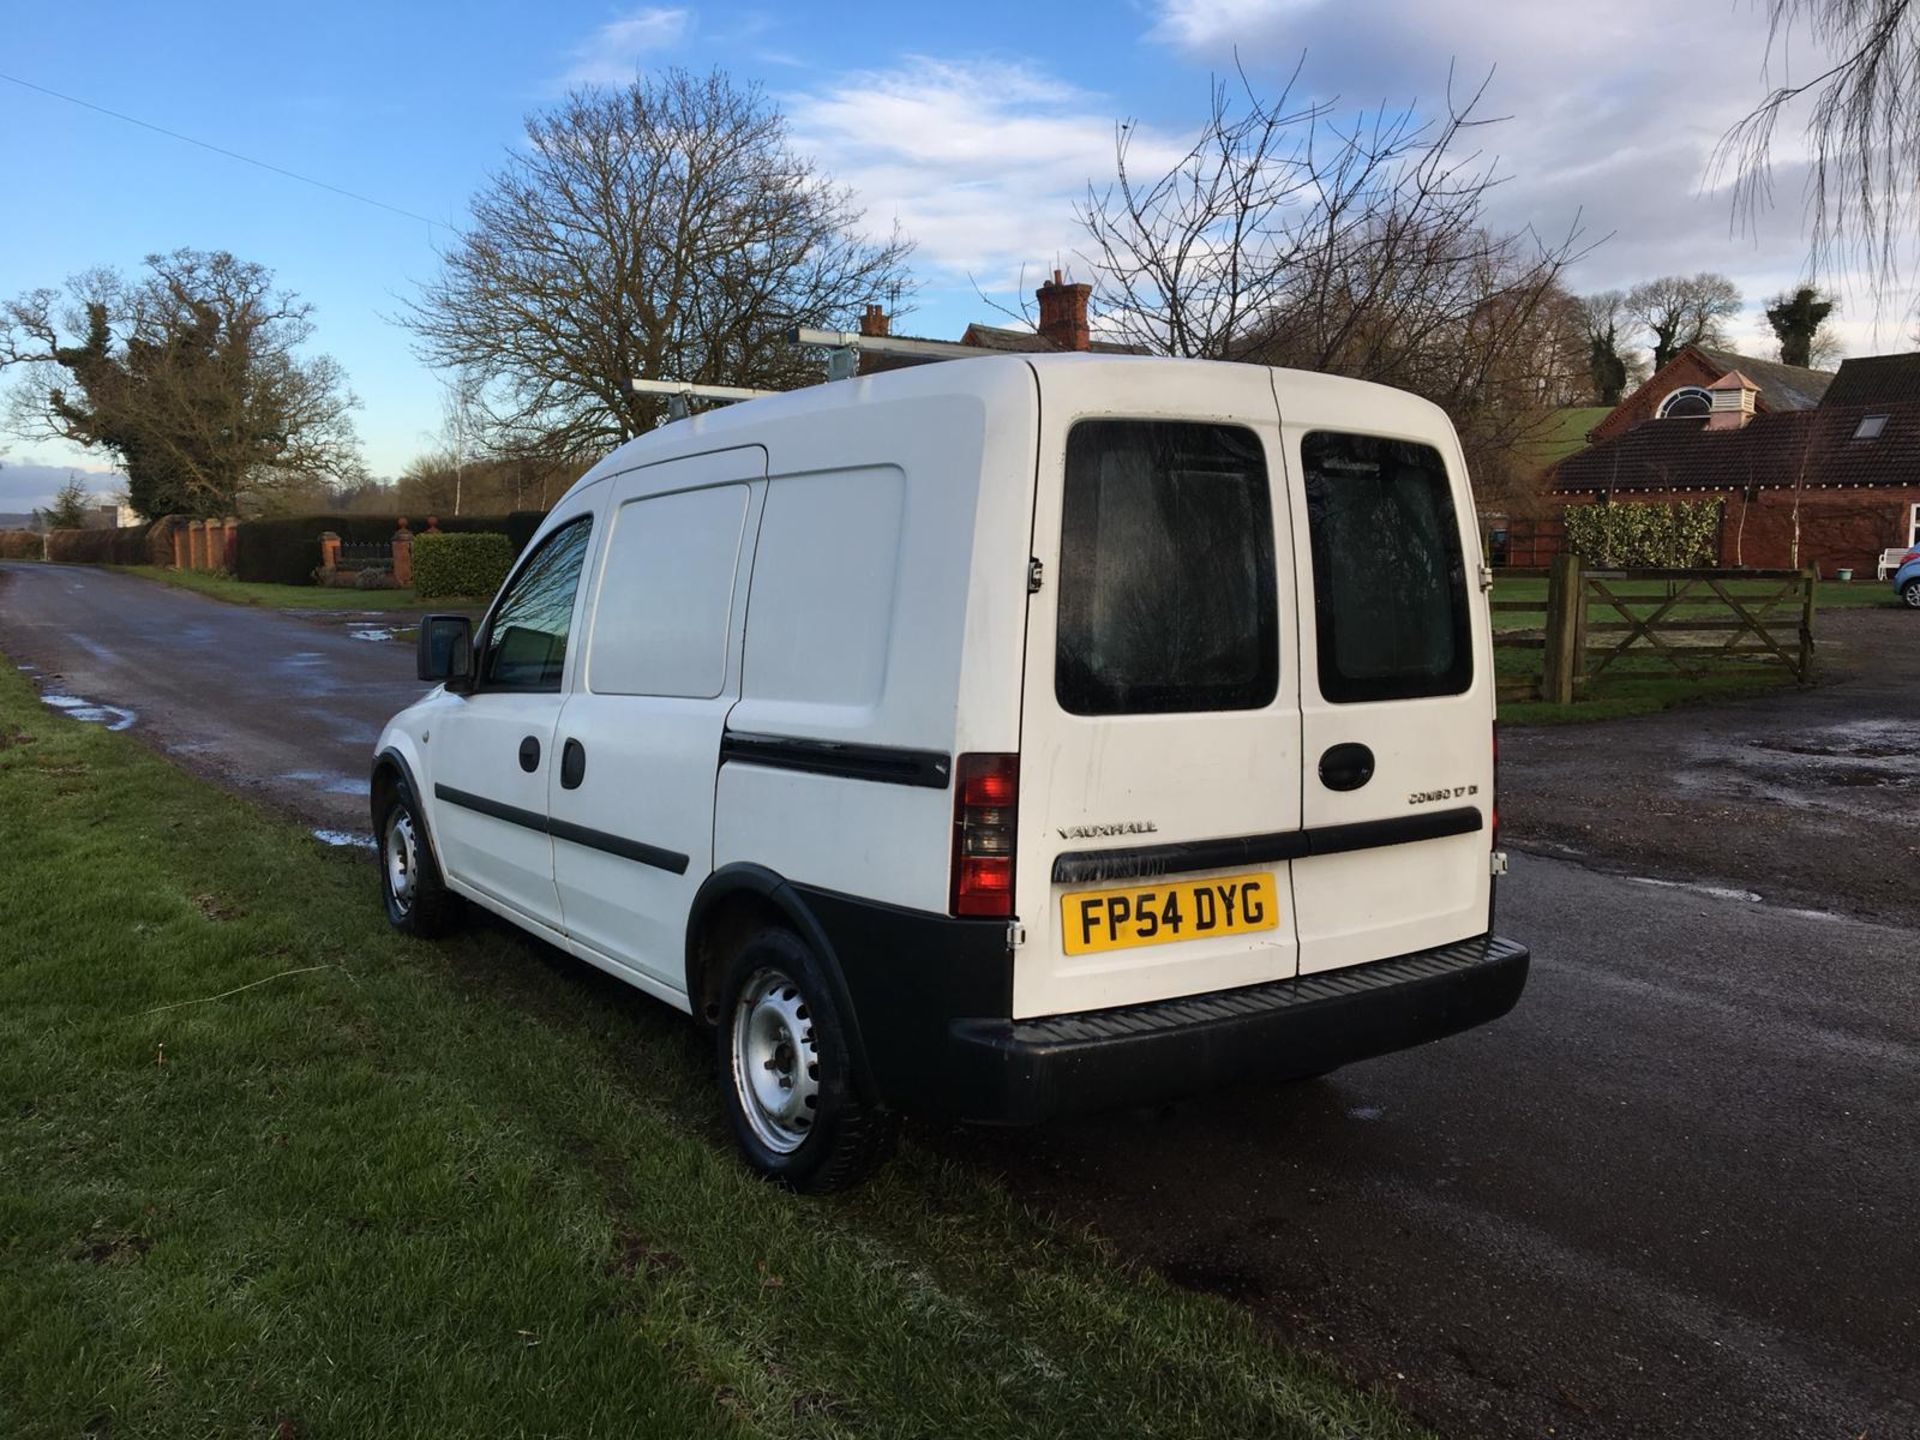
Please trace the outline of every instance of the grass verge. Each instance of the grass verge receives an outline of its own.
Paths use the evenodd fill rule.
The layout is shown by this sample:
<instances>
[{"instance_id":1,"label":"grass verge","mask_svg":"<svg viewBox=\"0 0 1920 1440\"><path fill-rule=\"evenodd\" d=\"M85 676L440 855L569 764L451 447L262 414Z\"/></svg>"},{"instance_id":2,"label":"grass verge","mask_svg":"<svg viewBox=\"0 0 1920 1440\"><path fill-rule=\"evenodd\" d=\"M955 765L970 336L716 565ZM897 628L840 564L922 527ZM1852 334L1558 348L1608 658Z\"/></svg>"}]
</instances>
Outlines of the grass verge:
<instances>
[{"instance_id":1,"label":"grass verge","mask_svg":"<svg viewBox=\"0 0 1920 1440\"><path fill-rule=\"evenodd\" d=\"M10 1437L266 1435L1222 1435L1384 1437L1419 1433L1386 1399L1358 1391L1320 1361L1279 1348L1241 1311L1118 1264L1098 1243L1025 1214L970 1170L910 1148L864 1191L824 1202L794 1198L748 1177L723 1141L704 1046L686 1020L544 947L489 927L441 947L405 942L384 927L368 866L187 777L130 740L50 713L10 666L0 666L0 1433Z\"/></svg>"},{"instance_id":2,"label":"grass verge","mask_svg":"<svg viewBox=\"0 0 1920 1440\"><path fill-rule=\"evenodd\" d=\"M218 572L187 571L155 566L111 566L105 568L170 585L232 603L285 609L422 612L432 610L462 611L483 608L487 600L467 598L417 599L411 590L365 590L243 582Z\"/></svg>"}]
</instances>

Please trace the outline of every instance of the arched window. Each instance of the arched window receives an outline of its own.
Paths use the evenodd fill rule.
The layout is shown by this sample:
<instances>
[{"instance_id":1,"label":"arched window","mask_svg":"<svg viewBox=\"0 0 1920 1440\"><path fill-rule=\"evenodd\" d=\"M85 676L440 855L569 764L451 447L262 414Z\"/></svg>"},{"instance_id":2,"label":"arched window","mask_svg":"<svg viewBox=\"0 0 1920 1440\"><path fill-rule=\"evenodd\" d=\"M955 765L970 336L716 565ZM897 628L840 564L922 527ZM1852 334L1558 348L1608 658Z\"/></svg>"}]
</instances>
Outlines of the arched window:
<instances>
[{"instance_id":1,"label":"arched window","mask_svg":"<svg viewBox=\"0 0 1920 1440\"><path fill-rule=\"evenodd\" d=\"M1710 414L1712 406L1712 397L1706 389L1695 386L1685 386L1675 390L1663 398L1657 409L1657 418L1701 418Z\"/></svg>"}]
</instances>

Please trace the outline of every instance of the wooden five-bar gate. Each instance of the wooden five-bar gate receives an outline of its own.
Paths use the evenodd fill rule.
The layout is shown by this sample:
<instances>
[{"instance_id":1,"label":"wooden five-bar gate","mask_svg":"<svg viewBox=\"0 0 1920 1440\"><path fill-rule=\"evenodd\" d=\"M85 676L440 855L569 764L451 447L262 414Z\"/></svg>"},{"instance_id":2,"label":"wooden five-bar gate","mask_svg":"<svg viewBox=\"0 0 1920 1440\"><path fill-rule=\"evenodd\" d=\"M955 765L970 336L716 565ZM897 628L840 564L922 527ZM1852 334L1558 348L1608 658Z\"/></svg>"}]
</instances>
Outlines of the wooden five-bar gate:
<instances>
[{"instance_id":1,"label":"wooden five-bar gate","mask_svg":"<svg viewBox=\"0 0 1920 1440\"><path fill-rule=\"evenodd\" d=\"M1539 676L1506 676L1499 681L1500 699L1569 704L1590 684L1628 654L1655 657L1680 675L1696 679L1720 661L1734 658L1782 665L1803 685L1813 680L1816 574L1811 570L1587 569L1576 555L1562 554L1548 570L1502 571L1502 580L1546 579L1545 599L1494 598L1495 648L1540 650ZM1542 616L1538 626L1513 619L1522 612Z\"/></svg>"}]
</instances>

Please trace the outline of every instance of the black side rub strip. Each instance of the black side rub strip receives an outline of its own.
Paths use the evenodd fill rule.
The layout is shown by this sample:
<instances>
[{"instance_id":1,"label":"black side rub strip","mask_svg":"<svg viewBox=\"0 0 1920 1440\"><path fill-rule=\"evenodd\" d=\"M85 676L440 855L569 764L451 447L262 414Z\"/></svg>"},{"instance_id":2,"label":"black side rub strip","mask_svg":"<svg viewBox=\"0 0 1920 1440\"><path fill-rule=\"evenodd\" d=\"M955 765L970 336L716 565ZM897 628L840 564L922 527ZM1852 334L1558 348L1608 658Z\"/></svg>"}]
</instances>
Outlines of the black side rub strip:
<instances>
[{"instance_id":1,"label":"black side rub strip","mask_svg":"<svg viewBox=\"0 0 1920 1440\"><path fill-rule=\"evenodd\" d=\"M747 733L728 732L722 737L720 753L722 764L729 761L831 776L945 790L951 778L951 757L947 753L886 746L875 746Z\"/></svg>"},{"instance_id":2,"label":"black side rub strip","mask_svg":"<svg viewBox=\"0 0 1920 1440\"><path fill-rule=\"evenodd\" d=\"M687 855L561 820L554 820L537 812L509 805L446 785L436 784L434 790L436 799L570 842L676 874L684 874L691 862Z\"/></svg>"},{"instance_id":3,"label":"black side rub strip","mask_svg":"<svg viewBox=\"0 0 1920 1440\"><path fill-rule=\"evenodd\" d=\"M1140 878L1307 858L1471 833L1483 830L1485 821L1478 807L1465 806L1387 819L1234 838L1067 852L1057 855L1051 872L1054 883L1081 883Z\"/></svg>"}]
</instances>

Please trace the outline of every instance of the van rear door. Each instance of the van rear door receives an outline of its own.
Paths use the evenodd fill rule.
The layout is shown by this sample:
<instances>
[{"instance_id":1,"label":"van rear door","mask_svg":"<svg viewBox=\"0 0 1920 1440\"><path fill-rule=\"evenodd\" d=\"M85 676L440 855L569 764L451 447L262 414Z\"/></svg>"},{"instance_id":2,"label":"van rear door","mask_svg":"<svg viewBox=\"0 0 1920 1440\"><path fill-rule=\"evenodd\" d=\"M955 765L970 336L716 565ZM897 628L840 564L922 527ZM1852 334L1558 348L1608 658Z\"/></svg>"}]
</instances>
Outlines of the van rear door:
<instances>
[{"instance_id":1,"label":"van rear door","mask_svg":"<svg viewBox=\"0 0 1920 1440\"><path fill-rule=\"evenodd\" d=\"M1276 371L1299 556L1296 599L1305 767L1302 817L1311 852L1292 866L1302 974L1392 957L1482 934L1489 919L1493 683L1472 499L1457 441L1439 410L1399 392Z\"/></svg>"},{"instance_id":2,"label":"van rear door","mask_svg":"<svg viewBox=\"0 0 1920 1440\"><path fill-rule=\"evenodd\" d=\"M1029 607L1021 743L1015 896L1027 941L1015 954L1014 1017L1094 1010L1286 978L1295 974L1296 947L1288 862L1271 841L1300 827L1301 781L1293 539L1275 398L1264 368L1137 361L1040 365L1041 418L1032 554L1043 568Z\"/></svg>"}]
</instances>

